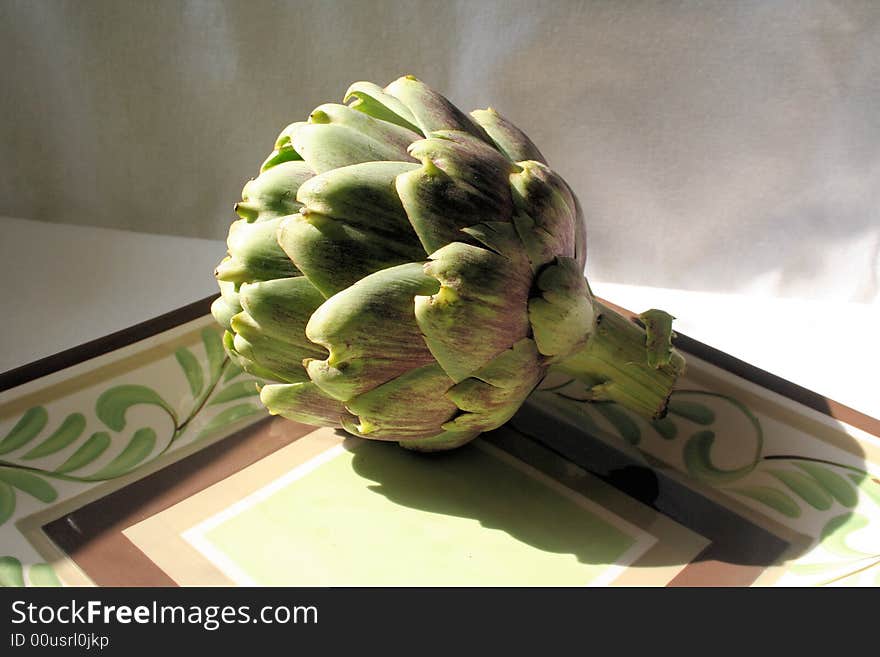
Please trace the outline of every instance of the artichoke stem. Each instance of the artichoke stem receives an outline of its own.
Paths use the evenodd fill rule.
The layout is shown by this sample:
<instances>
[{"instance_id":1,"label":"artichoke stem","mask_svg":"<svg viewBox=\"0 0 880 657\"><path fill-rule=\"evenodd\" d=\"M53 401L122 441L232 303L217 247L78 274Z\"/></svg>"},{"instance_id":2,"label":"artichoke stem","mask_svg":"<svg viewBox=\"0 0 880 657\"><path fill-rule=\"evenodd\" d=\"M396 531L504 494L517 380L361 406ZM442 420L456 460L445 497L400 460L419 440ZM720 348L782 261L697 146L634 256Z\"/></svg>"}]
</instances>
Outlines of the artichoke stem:
<instances>
[{"instance_id":1,"label":"artichoke stem","mask_svg":"<svg viewBox=\"0 0 880 657\"><path fill-rule=\"evenodd\" d=\"M591 386L591 392L595 401L614 401L643 416L658 419L665 416L669 397L677 378L684 372L685 360L677 351L672 350L667 361L653 366L646 332L643 328L601 303L594 301L598 315L595 329L581 348L566 358L554 364L553 369L567 374Z\"/></svg>"}]
</instances>

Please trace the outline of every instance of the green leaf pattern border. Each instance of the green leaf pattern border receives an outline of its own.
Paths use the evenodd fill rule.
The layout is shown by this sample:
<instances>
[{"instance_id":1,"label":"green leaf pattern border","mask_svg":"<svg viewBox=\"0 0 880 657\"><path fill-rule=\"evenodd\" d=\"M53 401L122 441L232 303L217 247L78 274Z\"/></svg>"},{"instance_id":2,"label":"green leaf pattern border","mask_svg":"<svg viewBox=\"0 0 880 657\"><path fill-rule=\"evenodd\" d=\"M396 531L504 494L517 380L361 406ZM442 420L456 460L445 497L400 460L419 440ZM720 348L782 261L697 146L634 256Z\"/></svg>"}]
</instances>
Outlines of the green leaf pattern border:
<instances>
[{"instance_id":1,"label":"green leaf pattern border","mask_svg":"<svg viewBox=\"0 0 880 657\"><path fill-rule=\"evenodd\" d=\"M814 543L804 555L786 565L784 585L857 585L880 586L880 477L846 463L799 454L768 453L767 439L759 416L735 397L704 389L676 389L670 399L669 412L663 420L647 421L613 402L592 402L588 387L573 379L548 380L533 394L532 401L592 435L609 437L655 457L695 479L742 502L754 510L814 539ZM728 454L750 454L748 461L719 466L714 455L727 447Z\"/></svg>"},{"instance_id":2,"label":"green leaf pattern border","mask_svg":"<svg viewBox=\"0 0 880 657\"><path fill-rule=\"evenodd\" d=\"M46 506L100 483L131 473L178 447L205 439L246 418L258 419L266 415L265 408L251 398L258 396L258 382L229 360L223 348L220 330L206 325L200 332L200 345L180 346L173 353L176 371L184 379L189 395L174 395L172 386L160 391L137 380L140 370L136 369L121 382L106 388L96 398L92 409L85 408L70 412L38 405L29 408L0 436L0 531L8 531L22 500ZM61 582L49 563L30 563L24 555L0 554L0 586L60 586ZM138 407L158 410L145 422L143 413L129 412ZM60 481L75 487L69 495L59 495Z\"/></svg>"}]
</instances>

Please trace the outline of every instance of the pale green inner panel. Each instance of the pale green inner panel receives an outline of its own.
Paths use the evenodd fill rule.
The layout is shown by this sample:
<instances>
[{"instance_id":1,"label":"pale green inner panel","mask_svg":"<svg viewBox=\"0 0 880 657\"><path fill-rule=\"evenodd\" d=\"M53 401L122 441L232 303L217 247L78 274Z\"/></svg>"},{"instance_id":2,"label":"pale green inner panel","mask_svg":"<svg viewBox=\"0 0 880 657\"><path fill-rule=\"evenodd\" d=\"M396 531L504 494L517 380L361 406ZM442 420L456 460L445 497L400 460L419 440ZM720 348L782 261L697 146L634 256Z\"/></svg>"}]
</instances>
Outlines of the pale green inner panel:
<instances>
[{"instance_id":1,"label":"pale green inner panel","mask_svg":"<svg viewBox=\"0 0 880 657\"><path fill-rule=\"evenodd\" d=\"M320 586L427 585L586 585L613 564L634 544L636 539L583 507L554 488L472 445L447 454L427 456L409 453L392 444L365 442L352 451L347 451L205 533L205 538L258 584Z\"/></svg>"}]
</instances>

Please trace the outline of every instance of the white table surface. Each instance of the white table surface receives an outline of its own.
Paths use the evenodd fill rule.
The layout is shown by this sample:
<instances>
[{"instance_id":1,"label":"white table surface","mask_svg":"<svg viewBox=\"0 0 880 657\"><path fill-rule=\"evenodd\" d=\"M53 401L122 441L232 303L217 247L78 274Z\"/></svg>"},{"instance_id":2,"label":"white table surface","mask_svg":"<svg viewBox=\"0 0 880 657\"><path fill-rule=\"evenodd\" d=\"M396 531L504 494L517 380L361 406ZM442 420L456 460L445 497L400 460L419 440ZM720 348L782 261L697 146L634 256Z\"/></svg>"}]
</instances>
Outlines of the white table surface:
<instances>
[{"instance_id":1,"label":"white table surface","mask_svg":"<svg viewBox=\"0 0 880 657\"><path fill-rule=\"evenodd\" d=\"M175 237L0 217L0 273L6 289L0 371L5 371L132 325L217 292L212 270L226 250L223 241ZM675 330L870 415L880 416L880 346L878 342L880 306L665 289L590 280L594 293L637 312L658 306L676 316Z\"/></svg>"}]
</instances>

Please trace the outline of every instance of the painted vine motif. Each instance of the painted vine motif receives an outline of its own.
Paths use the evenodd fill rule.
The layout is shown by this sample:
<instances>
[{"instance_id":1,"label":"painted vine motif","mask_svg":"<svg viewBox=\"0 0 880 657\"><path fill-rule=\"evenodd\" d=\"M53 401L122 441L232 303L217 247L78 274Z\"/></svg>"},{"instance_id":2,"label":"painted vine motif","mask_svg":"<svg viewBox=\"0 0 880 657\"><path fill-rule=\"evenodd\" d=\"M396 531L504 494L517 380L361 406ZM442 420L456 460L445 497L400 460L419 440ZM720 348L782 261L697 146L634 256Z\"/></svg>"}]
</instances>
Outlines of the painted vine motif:
<instances>
[{"instance_id":1,"label":"painted vine motif","mask_svg":"<svg viewBox=\"0 0 880 657\"><path fill-rule=\"evenodd\" d=\"M764 431L759 419L749 408L733 397L705 390L676 390L670 398L668 415L660 420L646 421L614 403L592 401L586 388L572 379L547 384L534 393L534 399L592 435L611 433L631 445L641 447L648 438L679 445L682 465L691 477L792 520L800 518L806 509L827 515L815 543L828 558L822 563L793 563L787 571L805 577L828 576L815 583L822 585L852 582L870 570L872 584L880 586L880 549L867 551L853 547L849 542L853 535L869 526L869 519L855 509L864 500L880 508L880 481L865 470L841 463L795 454L766 454ZM747 427L751 441L750 459L733 467L718 467L712 453L721 445L720 438L734 436L727 423L718 422L720 414L730 418L732 413L740 416L739 430ZM752 473L763 474L765 483L749 484L742 481ZM746 440L741 433L736 433L737 441ZM840 506L848 511L840 514Z\"/></svg>"},{"instance_id":2,"label":"painted vine motif","mask_svg":"<svg viewBox=\"0 0 880 657\"><path fill-rule=\"evenodd\" d=\"M204 365L188 347L178 348L174 355L188 384L191 400L184 412L179 412L150 386L128 383L114 386L101 393L95 403L94 414L101 426L86 437L87 418L83 412L73 412L60 419L52 418L44 406L29 408L0 442L0 526L9 521L15 512L18 495L28 495L47 505L59 499L54 480L90 484L118 478L158 458L180 442L185 435L193 440L199 440L238 420L265 412L260 405L245 400L259 394L256 380L242 377L243 371L227 358L218 331L207 327L200 334L206 357ZM0 561L0 586L56 586L60 583L49 564L34 564L25 569L20 560L12 556L1 556ZM171 422L172 429L162 438L154 426L130 427L127 417L128 410L141 404L161 409ZM206 408L225 406L192 437L188 432L194 419L202 415ZM67 456L60 465L49 467L41 464L41 460L66 451ZM94 466L98 459L115 451L115 455L102 466Z\"/></svg>"}]
</instances>

